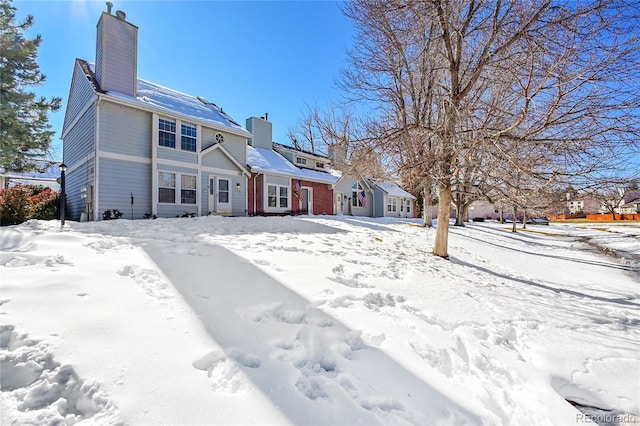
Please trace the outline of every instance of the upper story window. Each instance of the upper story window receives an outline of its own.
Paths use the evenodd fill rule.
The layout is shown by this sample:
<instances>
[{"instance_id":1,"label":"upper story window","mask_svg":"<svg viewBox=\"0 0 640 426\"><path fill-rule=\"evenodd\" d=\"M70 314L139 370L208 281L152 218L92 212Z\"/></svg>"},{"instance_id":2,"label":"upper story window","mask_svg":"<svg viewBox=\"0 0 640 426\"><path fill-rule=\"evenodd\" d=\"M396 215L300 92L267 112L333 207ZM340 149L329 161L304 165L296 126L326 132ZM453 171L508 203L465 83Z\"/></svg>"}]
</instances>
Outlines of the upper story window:
<instances>
[{"instance_id":1,"label":"upper story window","mask_svg":"<svg viewBox=\"0 0 640 426\"><path fill-rule=\"evenodd\" d=\"M187 151L196 152L196 146L197 128L195 125L184 123L182 123L181 128L181 149Z\"/></svg>"},{"instance_id":2,"label":"upper story window","mask_svg":"<svg viewBox=\"0 0 640 426\"><path fill-rule=\"evenodd\" d=\"M215 136L215 139L217 143L223 143L224 141L224 137L221 133L217 133Z\"/></svg>"},{"instance_id":3,"label":"upper story window","mask_svg":"<svg viewBox=\"0 0 640 426\"><path fill-rule=\"evenodd\" d=\"M160 118L159 121L159 145L162 146L174 148L176 147L176 120Z\"/></svg>"},{"instance_id":4,"label":"upper story window","mask_svg":"<svg viewBox=\"0 0 640 426\"><path fill-rule=\"evenodd\" d=\"M315 165L316 168L320 169L324 169L325 165L324 163L320 162L316 162Z\"/></svg>"},{"instance_id":5,"label":"upper story window","mask_svg":"<svg viewBox=\"0 0 640 426\"><path fill-rule=\"evenodd\" d=\"M296 163L300 165L306 166L307 164L307 160L304 158L300 157L296 157Z\"/></svg>"}]
</instances>

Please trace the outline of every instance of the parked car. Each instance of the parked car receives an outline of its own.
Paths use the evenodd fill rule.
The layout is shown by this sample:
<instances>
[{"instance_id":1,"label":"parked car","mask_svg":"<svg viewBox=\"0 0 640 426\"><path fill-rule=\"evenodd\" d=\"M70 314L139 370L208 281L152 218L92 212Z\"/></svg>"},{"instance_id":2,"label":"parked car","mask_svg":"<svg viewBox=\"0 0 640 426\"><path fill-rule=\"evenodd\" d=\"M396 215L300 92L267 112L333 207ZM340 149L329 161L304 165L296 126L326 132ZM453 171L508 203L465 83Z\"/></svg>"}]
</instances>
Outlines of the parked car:
<instances>
[{"instance_id":1,"label":"parked car","mask_svg":"<svg viewBox=\"0 0 640 426\"><path fill-rule=\"evenodd\" d=\"M548 225L549 225L550 222L548 218L544 217L539 217L541 218L527 218L527 223L529 224Z\"/></svg>"}]
</instances>

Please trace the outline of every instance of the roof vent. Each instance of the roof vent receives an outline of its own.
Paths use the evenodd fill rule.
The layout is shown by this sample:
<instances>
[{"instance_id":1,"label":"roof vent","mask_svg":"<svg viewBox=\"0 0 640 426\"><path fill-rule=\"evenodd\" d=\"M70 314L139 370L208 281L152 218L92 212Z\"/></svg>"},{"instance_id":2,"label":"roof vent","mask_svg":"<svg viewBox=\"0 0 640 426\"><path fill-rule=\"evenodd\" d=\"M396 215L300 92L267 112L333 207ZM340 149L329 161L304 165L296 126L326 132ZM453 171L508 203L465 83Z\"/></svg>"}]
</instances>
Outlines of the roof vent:
<instances>
[{"instance_id":1,"label":"roof vent","mask_svg":"<svg viewBox=\"0 0 640 426\"><path fill-rule=\"evenodd\" d=\"M109 1L106 2L107 8L107 13L110 14L111 14L112 6L113 8L113 3Z\"/></svg>"},{"instance_id":2,"label":"roof vent","mask_svg":"<svg viewBox=\"0 0 640 426\"><path fill-rule=\"evenodd\" d=\"M118 10L116 12L116 17L121 20L124 21L126 21L126 15L124 11Z\"/></svg>"}]
</instances>

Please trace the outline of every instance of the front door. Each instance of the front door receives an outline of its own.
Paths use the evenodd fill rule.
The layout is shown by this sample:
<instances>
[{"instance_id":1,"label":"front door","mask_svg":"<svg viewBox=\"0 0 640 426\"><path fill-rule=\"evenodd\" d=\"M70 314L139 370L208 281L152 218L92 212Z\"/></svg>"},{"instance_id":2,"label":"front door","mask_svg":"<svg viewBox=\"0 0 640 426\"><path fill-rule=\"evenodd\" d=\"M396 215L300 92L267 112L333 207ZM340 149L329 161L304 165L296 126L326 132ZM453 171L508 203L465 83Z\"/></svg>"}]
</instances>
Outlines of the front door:
<instances>
[{"instance_id":1,"label":"front door","mask_svg":"<svg viewBox=\"0 0 640 426\"><path fill-rule=\"evenodd\" d=\"M231 190L230 192L231 184L230 179L218 177L216 178L210 178L209 189L210 190L209 197L209 211L219 214L231 214L232 210L231 205Z\"/></svg>"},{"instance_id":2,"label":"front door","mask_svg":"<svg viewBox=\"0 0 640 426\"><path fill-rule=\"evenodd\" d=\"M342 192L337 192L336 195L336 215L343 215L343 209L344 199L343 201L344 196Z\"/></svg>"},{"instance_id":3,"label":"front door","mask_svg":"<svg viewBox=\"0 0 640 426\"><path fill-rule=\"evenodd\" d=\"M301 210L305 212L307 213L305 214L313 214L312 199L312 188L304 188L303 186L302 190L301 203Z\"/></svg>"}]
</instances>

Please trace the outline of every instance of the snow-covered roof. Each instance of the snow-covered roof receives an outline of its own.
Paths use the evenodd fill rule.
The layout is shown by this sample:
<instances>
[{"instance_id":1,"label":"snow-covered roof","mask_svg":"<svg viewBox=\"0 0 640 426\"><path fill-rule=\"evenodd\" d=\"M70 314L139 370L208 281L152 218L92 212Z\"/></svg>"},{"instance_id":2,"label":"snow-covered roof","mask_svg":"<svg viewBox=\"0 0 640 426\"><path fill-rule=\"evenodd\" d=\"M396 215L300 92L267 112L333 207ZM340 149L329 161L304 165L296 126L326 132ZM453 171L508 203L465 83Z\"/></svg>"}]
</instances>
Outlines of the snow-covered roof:
<instances>
[{"instance_id":1,"label":"snow-covered roof","mask_svg":"<svg viewBox=\"0 0 640 426\"><path fill-rule=\"evenodd\" d=\"M370 179L370 183L380 188L382 191L391 196L405 198L416 199L416 197L399 187L396 183L392 182L384 181L371 181Z\"/></svg>"},{"instance_id":2,"label":"snow-covered roof","mask_svg":"<svg viewBox=\"0 0 640 426\"><path fill-rule=\"evenodd\" d=\"M248 146L247 157L248 164L252 172L272 174L309 181L332 184L338 182L338 177L328 173L306 169L298 168L280 154L274 151L267 149Z\"/></svg>"},{"instance_id":3,"label":"snow-covered roof","mask_svg":"<svg viewBox=\"0 0 640 426\"><path fill-rule=\"evenodd\" d=\"M214 127L224 129L243 136L252 137L250 133L236 122L217 105L201 97L185 94L177 91L143 79L138 79L137 92L136 97L113 91L104 92L109 96L135 104L146 109L151 109L159 113L165 112L167 114L176 115L185 119L212 125ZM93 74L95 71L94 64L84 61ZM90 81L96 77L88 75Z\"/></svg>"}]
</instances>

